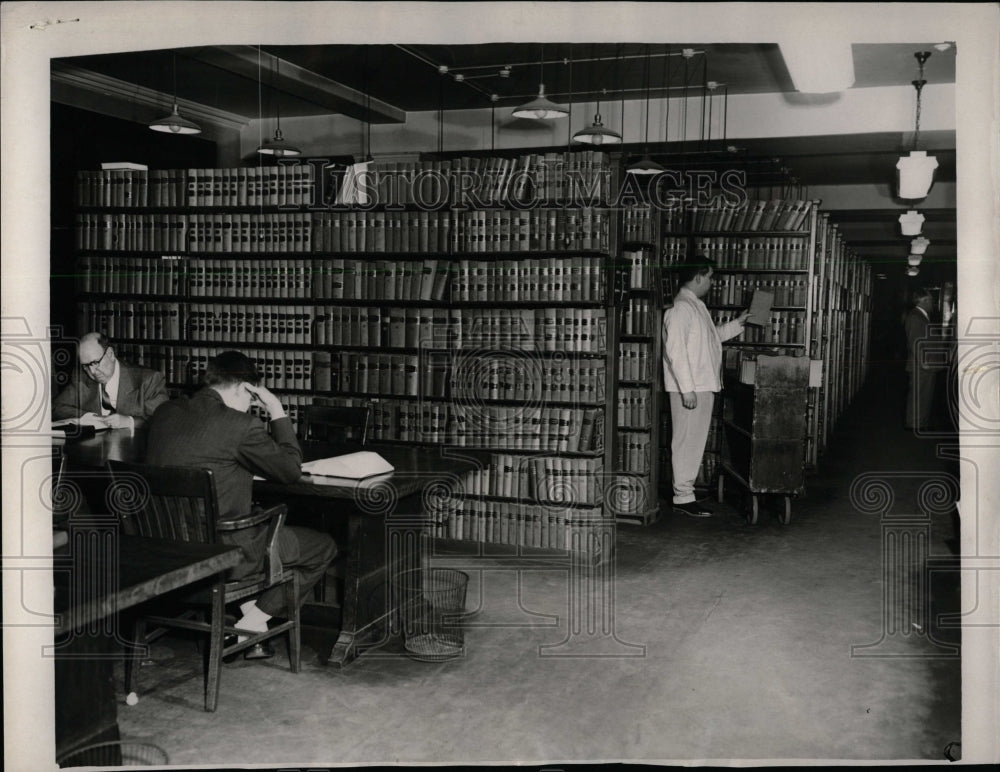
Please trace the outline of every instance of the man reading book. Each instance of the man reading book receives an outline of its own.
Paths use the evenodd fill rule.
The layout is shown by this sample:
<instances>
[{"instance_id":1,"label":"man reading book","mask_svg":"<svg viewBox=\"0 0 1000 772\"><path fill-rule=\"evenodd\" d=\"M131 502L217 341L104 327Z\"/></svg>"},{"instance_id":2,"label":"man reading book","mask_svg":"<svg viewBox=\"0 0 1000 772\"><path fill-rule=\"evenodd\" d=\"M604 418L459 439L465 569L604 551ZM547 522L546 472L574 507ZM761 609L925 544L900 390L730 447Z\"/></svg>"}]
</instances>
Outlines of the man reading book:
<instances>
[{"instance_id":1,"label":"man reading book","mask_svg":"<svg viewBox=\"0 0 1000 772\"><path fill-rule=\"evenodd\" d=\"M714 393L721 391L722 342L742 334L749 311L745 311L732 321L716 326L702 299L711 288L714 262L702 256L695 256L679 268L678 278L681 286L674 299L673 306L665 311L662 326L664 385L669 395L672 425L671 456L673 483L673 506L676 511L696 517L710 517L712 510L696 500L694 485L705 448L714 404Z\"/></svg>"},{"instance_id":2,"label":"man reading book","mask_svg":"<svg viewBox=\"0 0 1000 772\"><path fill-rule=\"evenodd\" d=\"M81 337L77 347L78 361L83 374L75 372L69 384L57 396L53 405L54 420L77 419L80 424L100 428L131 428L149 418L157 407L168 400L163 374L147 368L127 364L119 360L108 338L101 332L90 332Z\"/></svg>"},{"instance_id":3,"label":"man reading book","mask_svg":"<svg viewBox=\"0 0 1000 772\"><path fill-rule=\"evenodd\" d=\"M147 462L155 465L206 468L214 472L220 517L226 518L251 512L254 474L284 483L294 483L301 475L302 454L290 421L277 397L259 382L259 375L251 360L237 351L226 351L208 360L204 387L192 397L169 401L156 410L149 424ZM299 574L299 605L325 573L338 551L331 536L306 528L285 526L279 532L279 553L284 567ZM287 616L283 588L277 587L266 590L259 598L241 604L242 617L234 626L263 633L271 616ZM233 570L232 579L260 570L264 558L266 526L222 534L222 540L242 548L244 561ZM274 653L265 642L247 650L246 659L268 658ZM247 413L252 403L260 404L270 416L270 431L260 419Z\"/></svg>"}]
</instances>

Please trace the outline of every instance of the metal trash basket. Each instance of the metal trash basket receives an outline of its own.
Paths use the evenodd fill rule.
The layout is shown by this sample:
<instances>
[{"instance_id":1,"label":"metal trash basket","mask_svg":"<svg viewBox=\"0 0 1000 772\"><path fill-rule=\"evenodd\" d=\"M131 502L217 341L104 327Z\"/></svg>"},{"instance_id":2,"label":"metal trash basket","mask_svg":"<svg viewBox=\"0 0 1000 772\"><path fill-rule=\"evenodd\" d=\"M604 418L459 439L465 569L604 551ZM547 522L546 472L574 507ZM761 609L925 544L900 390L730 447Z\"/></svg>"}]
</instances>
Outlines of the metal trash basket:
<instances>
[{"instance_id":1,"label":"metal trash basket","mask_svg":"<svg viewBox=\"0 0 1000 772\"><path fill-rule=\"evenodd\" d=\"M398 600L404 647L412 658L425 661L442 661L462 656L464 652L464 631L462 627L469 577L466 572L447 568L421 568L401 572L394 580L399 596Z\"/></svg>"},{"instance_id":2,"label":"metal trash basket","mask_svg":"<svg viewBox=\"0 0 1000 772\"><path fill-rule=\"evenodd\" d=\"M110 741L89 745L72 751L57 759L57 764L62 767L94 766L98 767L117 766L165 766L170 763L168 755L163 749L153 743L124 741Z\"/></svg>"}]
</instances>

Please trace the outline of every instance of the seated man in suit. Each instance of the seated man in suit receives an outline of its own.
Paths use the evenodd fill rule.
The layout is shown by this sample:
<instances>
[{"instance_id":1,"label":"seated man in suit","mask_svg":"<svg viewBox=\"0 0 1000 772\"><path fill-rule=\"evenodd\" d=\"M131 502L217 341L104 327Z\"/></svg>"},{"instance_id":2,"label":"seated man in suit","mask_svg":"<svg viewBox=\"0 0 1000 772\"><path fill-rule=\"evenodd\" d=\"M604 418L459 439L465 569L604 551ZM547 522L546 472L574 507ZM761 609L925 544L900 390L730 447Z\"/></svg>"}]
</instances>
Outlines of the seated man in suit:
<instances>
[{"instance_id":1,"label":"seated man in suit","mask_svg":"<svg viewBox=\"0 0 1000 772\"><path fill-rule=\"evenodd\" d=\"M225 351L208 361L204 387L192 397L173 400L162 405L150 420L147 444L147 462L156 465L207 468L214 472L220 518L244 515L252 509L252 481L254 474L284 483L294 483L301 475L301 451L291 423L277 397L259 383L259 376L252 361L238 351ZM284 567L299 573L299 605L326 572L338 549L330 536L307 528L284 526L279 533L279 553ZM265 631L270 617L287 615L282 588L271 588L257 599L241 604L242 617L235 626L252 631ZM259 570L263 564L266 532L265 526L222 535L223 540L241 547L245 561L233 570L233 579ZM263 421L247 412L253 402L260 404L270 416L270 435ZM273 653L267 644L260 644L246 652L247 659L270 657Z\"/></svg>"},{"instance_id":2,"label":"seated man in suit","mask_svg":"<svg viewBox=\"0 0 1000 772\"><path fill-rule=\"evenodd\" d=\"M168 400L163 374L147 368L129 365L119 360L107 337L103 333L89 332L81 338L77 347L78 361L85 377L75 372L66 388L61 391L54 401L53 416L55 420L78 419L81 424L104 428L133 428L150 417L157 407Z\"/></svg>"}]
</instances>

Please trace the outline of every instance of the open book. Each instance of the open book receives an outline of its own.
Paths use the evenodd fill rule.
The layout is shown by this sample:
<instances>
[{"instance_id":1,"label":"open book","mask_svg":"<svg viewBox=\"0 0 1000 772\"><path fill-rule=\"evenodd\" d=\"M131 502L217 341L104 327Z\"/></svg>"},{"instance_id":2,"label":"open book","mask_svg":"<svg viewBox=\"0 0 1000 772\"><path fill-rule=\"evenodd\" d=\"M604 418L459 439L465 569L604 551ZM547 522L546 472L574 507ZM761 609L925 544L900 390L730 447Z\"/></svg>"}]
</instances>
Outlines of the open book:
<instances>
[{"instance_id":1,"label":"open book","mask_svg":"<svg viewBox=\"0 0 1000 772\"><path fill-rule=\"evenodd\" d=\"M369 451L359 451L342 455L312 461L302 464L302 471L310 475L347 478L352 479L361 479L388 472L394 471L394 467L377 453Z\"/></svg>"}]
</instances>

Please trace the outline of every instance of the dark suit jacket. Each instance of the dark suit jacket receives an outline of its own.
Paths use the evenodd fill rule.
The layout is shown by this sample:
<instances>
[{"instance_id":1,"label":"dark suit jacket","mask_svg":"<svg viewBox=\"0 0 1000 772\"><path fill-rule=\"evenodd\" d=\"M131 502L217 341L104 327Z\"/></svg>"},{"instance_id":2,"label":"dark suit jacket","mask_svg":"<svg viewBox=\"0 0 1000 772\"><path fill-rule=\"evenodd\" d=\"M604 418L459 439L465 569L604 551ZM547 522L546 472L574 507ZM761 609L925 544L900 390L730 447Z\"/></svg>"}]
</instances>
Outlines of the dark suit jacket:
<instances>
[{"instance_id":1,"label":"dark suit jacket","mask_svg":"<svg viewBox=\"0 0 1000 772\"><path fill-rule=\"evenodd\" d=\"M119 361L119 385L116 410L120 414L133 417L139 421L148 419L160 405L168 400L163 374L147 368L129 365ZM100 415L100 393L99 384L88 377L78 367L69 384L57 396L53 405L53 416L55 420L80 417L89 411Z\"/></svg>"},{"instance_id":2,"label":"dark suit jacket","mask_svg":"<svg viewBox=\"0 0 1000 772\"><path fill-rule=\"evenodd\" d=\"M214 473L220 518L246 515L252 510L252 479L254 474L281 482L295 482L301 475L301 453L290 419L286 417L270 422L271 436L259 418L226 406L216 391L206 386L190 398L183 397L161 405L149 422L146 459L149 464L208 468ZM261 568L263 562L267 528L262 526L222 534L221 541L241 547L244 554L244 561L230 572L230 578L241 578ZM293 560L295 556L282 554L284 560Z\"/></svg>"},{"instance_id":3,"label":"dark suit jacket","mask_svg":"<svg viewBox=\"0 0 1000 772\"><path fill-rule=\"evenodd\" d=\"M158 465L173 465L211 469L214 474L221 517L245 515L251 511L253 474L284 483L295 482L301 475L302 454L289 418L285 417L270 422L271 435L258 417L227 407L214 389L204 387L192 397L173 400L161 405L149 422L147 440L147 463Z\"/></svg>"},{"instance_id":4,"label":"dark suit jacket","mask_svg":"<svg viewBox=\"0 0 1000 772\"><path fill-rule=\"evenodd\" d=\"M928 337L930 323L928 318L919 308L913 307L907 314L904 321L904 327L907 339L907 357L906 372L916 372L917 342Z\"/></svg>"}]
</instances>

